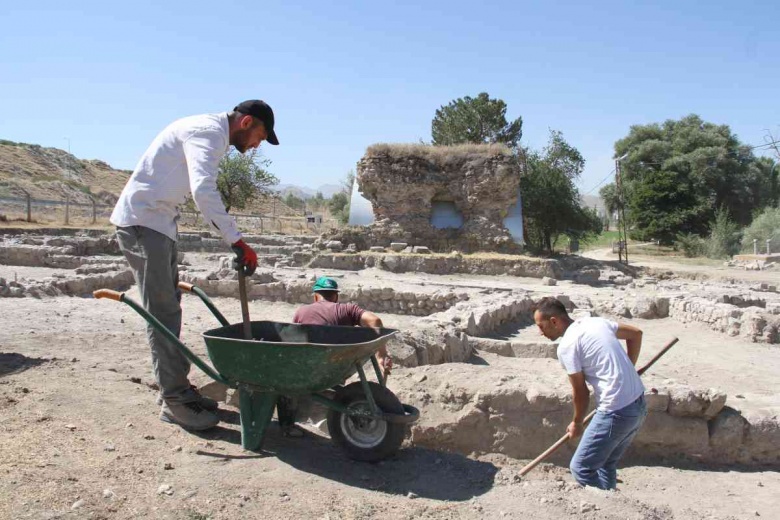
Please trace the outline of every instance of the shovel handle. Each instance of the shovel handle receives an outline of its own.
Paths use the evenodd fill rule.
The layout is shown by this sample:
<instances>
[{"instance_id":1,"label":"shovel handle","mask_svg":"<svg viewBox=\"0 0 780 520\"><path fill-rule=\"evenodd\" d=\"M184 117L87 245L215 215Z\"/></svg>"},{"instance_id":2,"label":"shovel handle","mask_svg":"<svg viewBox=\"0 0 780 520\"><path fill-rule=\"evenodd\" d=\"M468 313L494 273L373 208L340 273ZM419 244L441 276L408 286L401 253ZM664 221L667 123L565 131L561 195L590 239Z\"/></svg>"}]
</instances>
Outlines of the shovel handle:
<instances>
[{"instance_id":1,"label":"shovel handle","mask_svg":"<svg viewBox=\"0 0 780 520\"><path fill-rule=\"evenodd\" d=\"M253 339L252 335L251 322L249 314L245 276L244 270L240 269L238 270L239 296L241 305L243 325L242 327L244 339L249 340Z\"/></svg>"},{"instance_id":2,"label":"shovel handle","mask_svg":"<svg viewBox=\"0 0 780 520\"><path fill-rule=\"evenodd\" d=\"M94 298L99 299L105 298L117 301L122 301L125 294L113 290L107 289L99 289L93 292Z\"/></svg>"},{"instance_id":3,"label":"shovel handle","mask_svg":"<svg viewBox=\"0 0 780 520\"><path fill-rule=\"evenodd\" d=\"M544 452L520 470L519 474L521 477L527 474L541 462L548 457L566 443L570 438L568 433L563 436L554 444ZM676 337L671 340L647 363L637 371L640 376L646 372L651 366L679 341ZM594 410L583 419L583 425L587 424L597 412Z\"/></svg>"}]
</instances>

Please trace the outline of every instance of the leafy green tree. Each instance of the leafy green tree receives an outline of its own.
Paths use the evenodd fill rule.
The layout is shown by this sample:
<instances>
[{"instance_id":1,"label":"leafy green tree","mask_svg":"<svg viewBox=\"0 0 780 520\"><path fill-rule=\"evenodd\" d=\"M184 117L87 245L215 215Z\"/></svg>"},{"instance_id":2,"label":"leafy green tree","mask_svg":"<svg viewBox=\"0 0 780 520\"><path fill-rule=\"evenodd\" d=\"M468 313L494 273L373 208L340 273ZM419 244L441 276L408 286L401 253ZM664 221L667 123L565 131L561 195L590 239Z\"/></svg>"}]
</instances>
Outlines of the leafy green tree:
<instances>
[{"instance_id":1,"label":"leafy green tree","mask_svg":"<svg viewBox=\"0 0 780 520\"><path fill-rule=\"evenodd\" d=\"M347 224L349 220L350 208L350 203L352 191L355 180L355 175L354 171L350 170L341 182L342 189L333 195L328 201L328 208L332 216L343 225Z\"/></svg>"},{"instance_id":2,"label":"leafy green tree","mask_svg":"<svg viewBox=\"0 0 780 520\"><path fill-rule=\"evenodd\" d=\"M612 214L619 209L619 199L616 186L613 182L602 187L599 192L602 201L608 214Z\"/></svg>"},{"instance_id":3,"label":"leafy green tree","mask_svg":"<svg viewBox=\"0 0 780 520\"><path fill-rule=\"evenodd\" d=\"M578 150L565 141L561 132L551 130L548 145L540 152L527 150L527 171L521 179L520 186L526 230L527 244L532 251L551 253L560 235L580 240L591 235L601 233L602 223L594 209L582 207L579 192L575 184L584 167L584 159Z\"/></svg>"},{"instance_id":4,"label":"leafy green tree","mask_svg":"<svg viewBox=\"0 0 780 520\"><path fill-rule=\"evenodd\" d=\"M522 117L509 122L506 118L507 105L502 99L491 99L487 93L481 93L475 98L469 97L459 98L438 109L432 122L432 145L452 145L466 143L503 143L513 148L517 148L522 135Z\"/></svg>"},{"instance_id":5,"label":"leafy green tree","mask_svg":"<svg viewBox=\"0 0 780 520\"><path fill-rule=\"evenodd\" d=\"M234 209L244 209L251 201L260 197L269 195L272 187L278 183L278 179L266 169L272 161L259 155L256 149L243 154L232 148L220 161L217 182L217 187L227 210Z\"/></svg>"},{"instance_id":6,"label":"leafy green tree","mask_svg":"<svg viewBox=\"0 0 780 520\"><path fill-rule=\"evenodd\" d=\"M772 200L770 170L763 162L755 157L750 148L742 144L726 125L717 125L705 122L698 115L690 115L679 120L669 120L664 123L632 126L628 135L615 143L615 155L620 158L629 221L632 225L632 235L639 240L657 239L664 243L672 243L679 234L694 233L704 237L709 231L717 209L723 207L737 224L744 225L750 221L753 212L769 204Z\"/></svg>"},{"instance_id":7,"label":"leafy green tree","mask_svg":"<svg viewBox=\"0 0 780 520\"><path fill-rule=\"evenodd\" d=\"M349 198L346 192L340 191L332 196L328 204L331 215L335 218L342 224L346 224L349 219Z\"/></svg>"},{"instance_id":8,"label":"leafy green tree","mask_svg":"<svg viewBox=\"0 0 780 520\"><path fill-rule=\"evenodd\" d=\"M323 194L321 191L317 191L315 195L308 200L308 206L314 210L318 210L323 207L325 203L325 199Z\"/></svg>"}]
</instances>

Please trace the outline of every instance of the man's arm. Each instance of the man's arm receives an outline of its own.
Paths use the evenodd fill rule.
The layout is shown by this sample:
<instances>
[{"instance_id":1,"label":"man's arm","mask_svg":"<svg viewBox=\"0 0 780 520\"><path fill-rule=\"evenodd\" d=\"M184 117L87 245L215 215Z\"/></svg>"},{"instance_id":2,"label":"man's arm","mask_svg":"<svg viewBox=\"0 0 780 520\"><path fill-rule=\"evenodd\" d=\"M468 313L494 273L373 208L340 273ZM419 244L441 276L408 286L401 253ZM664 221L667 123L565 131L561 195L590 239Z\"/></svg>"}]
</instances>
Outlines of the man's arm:
<instances>
[{"instance_id":1,"label":"man's arm","mask_svg":"<svg viewBox=\"0 0 780 520\"><path fill-rule=\"evenodd\" d=\"M583 424L586 414L589 402L590 392L587 387L585 377L583 372L578 372L574 374L569 374L569 379L572 386L573 396L573 416L571 424L567 428L567 432L571 438L575 438L582 434L583 430Z\"/></svg>"},{"instance_id":2,"label":"man's arm","mask_svg":"<svg viewBox=\"0 0 780 520\"><path fill-rule=\"evenodd\" d=\"M360 318L360 327L382 328L383 324L380 318L372 312L364 311L363 312ZM386 345L383 345L377 352L377 356L379 363L383 368L385 373L389 374L392 367L392 359L388 354Z\"/></svg>"},{"instance_id":3,"label":"man's arm","mask_svg":"<svg viewBox=\"0 0 780 520\"><path fill-rule=\"evenodd\" d=\"M187 164L190 181L190 188L195 202L207 223L216 228L227 244L232 245L242 238L238 230L235 221L227 212L220 196L216 183L219 165L224 147L224 137L213 131L202 131L191 136L182 144Z\"/></svg>"},{"instance_id":4,"label":"man's arm","mask_svg":"<svg viewBox=\"0 0 780 520\"><path fill-rule=\"evenodd\" d=\"M359 323L361 327L378 328L383 327L383 323L379 317L373 313L368 311L364 311L360 318L360 323Z\"/></svg>"},{"instance_id":5,"label":"man's arm","mask_svg":"<svg viewBox=\"0 0 780 520\"><path fill-rule=\"evenodd\" d=\"M625 340L627 349L627 354L633 365L636 365L641 349L642 339L643 334L642 330L630 325L619 322L616 334L617 339Z\"/></svg>"}]
</instances>

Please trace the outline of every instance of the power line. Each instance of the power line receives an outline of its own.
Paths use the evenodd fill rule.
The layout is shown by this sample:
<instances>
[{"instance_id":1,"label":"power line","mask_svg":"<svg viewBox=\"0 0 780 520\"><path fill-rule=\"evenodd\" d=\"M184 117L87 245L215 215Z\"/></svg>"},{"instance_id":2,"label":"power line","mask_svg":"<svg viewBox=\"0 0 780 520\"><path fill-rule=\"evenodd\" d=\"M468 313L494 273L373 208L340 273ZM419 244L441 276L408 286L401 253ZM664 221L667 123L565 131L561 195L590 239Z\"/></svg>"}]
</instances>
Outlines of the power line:
<instances>
[{"instance_id":1,"label":"power line","mask_svg":"<svg viewBox=\"0 0 780 520\"><path fill-rule=\"evenodd\" d=\"M613 170L603 179L595 186L592 189L585 193L585 195L588 195L603 184L608 179L614 174L616 170L613 167Z\"/></svg>"},{"instance_id":2,"label":"power line","mask_svg":"<svg viewBox=\"0 0 780 520\"><path fill-rule=\"evenodd\" d=\"M780 145L780 140L775 140L773 141L756 145L751 145L746 148L751 151L756 149L763 148L773 147L776 145ZM603 179L596 185L584 194L588 195L601 186L608 179L617 171L613 168L611 172ZM655 166L663 166L664 163L651 162L641 161L642 165ZM738 155L739 152L728 151L725 155Z\"/></svg>"}]
</instances>

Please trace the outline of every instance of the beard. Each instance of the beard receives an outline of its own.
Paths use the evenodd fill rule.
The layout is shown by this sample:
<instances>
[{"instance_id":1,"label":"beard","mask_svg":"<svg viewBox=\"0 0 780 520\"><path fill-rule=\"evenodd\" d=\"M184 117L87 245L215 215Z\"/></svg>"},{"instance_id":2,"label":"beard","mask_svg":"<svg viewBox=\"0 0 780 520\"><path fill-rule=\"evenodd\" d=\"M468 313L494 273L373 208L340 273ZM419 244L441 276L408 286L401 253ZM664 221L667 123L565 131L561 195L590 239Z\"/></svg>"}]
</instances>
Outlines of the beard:
<instances>
[{"instance_id":1,"label":"beard","mask_svg":"<svg viewBox=\"0 0 780 520\"><path fill-rule=\"evenodd\" d=\"M249 132L243 131L236 134L234 140L233 146L241 153L245 153L248 148L248 140Z\"/></svg>"}]
</instances>

